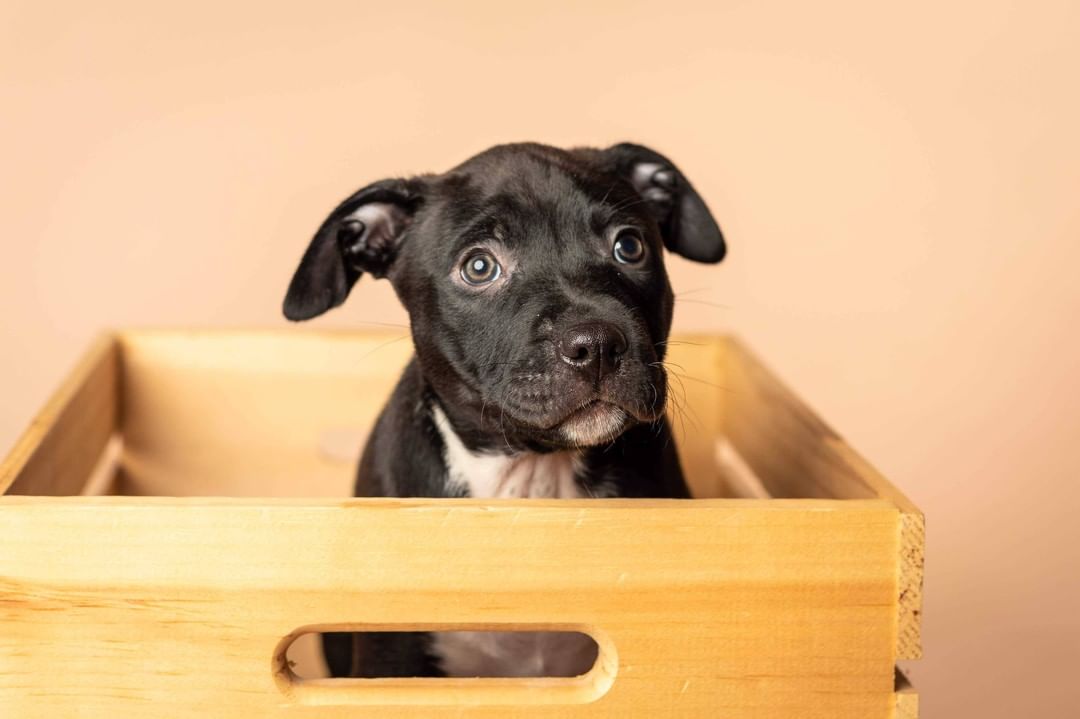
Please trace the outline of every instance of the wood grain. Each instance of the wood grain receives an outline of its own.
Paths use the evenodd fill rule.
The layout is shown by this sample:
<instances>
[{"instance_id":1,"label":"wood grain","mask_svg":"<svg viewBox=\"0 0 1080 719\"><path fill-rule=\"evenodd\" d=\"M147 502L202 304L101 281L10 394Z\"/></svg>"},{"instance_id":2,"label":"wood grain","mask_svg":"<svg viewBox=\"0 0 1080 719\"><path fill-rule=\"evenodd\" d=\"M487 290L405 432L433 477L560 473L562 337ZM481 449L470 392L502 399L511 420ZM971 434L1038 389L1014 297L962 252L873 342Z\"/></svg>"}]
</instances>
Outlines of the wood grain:
<instances>
[{"instance_id":1,"label":"wood grain","mask_svg":"<svg viewBox=\"0 0 1080 719\"><path fill-rule=\"evenodd\" d=\"M336 332L138 331L102 339L65 382L0 470L13 492L49 494L122 491L138 494L259 496L255 499L0 496L0 716L27 717L402 717L686 717L867 719L917 716L918 696L905 684L894 688L893 664L919 655L924 518L910 503L735 340L712 337L675 338L669 356L680 454L696 497L735 493L760 499L517 501L316 499L348 494L362 441L411 350L407 335ZM363 629L575 629L591 633L601 645L601 660L591 673L571 680L301 681L281 657L295 634L342 625ZM97 463L100 482L86 485Z\"/></svg>"},{"instance_id":2,"label":"wood grain","mask_svg":"<svg viewBox=\"0 0 1080 719\"><path fill-rule=\"evenodd\" d=\"M118 355L114 336L107 334L98 338L86 354L41 410L4 460L0 461L0 494L65 495L78 494L90 476L104 448L117 427L118 387Z\"/></svg>"},{"instance_id":3,"label":"wood grain","mask_svg":"<svg viewBox=\"0 0 1080 719\"><path fill-rule=\"evenodd\" d=\"M378 500L343 501L114 498L44 499L11 497L0 504L6 551L0 557L0 715L25 718L185 716L408 717L785 717L883 719L894 711L893 638L888 630L896 610L895 539L899 514L885 501L757 500L412 501ZM606 640L603 669L587 679L520 684L501 680L449 680L431 685L293 685L274 656L283 639L304 627L344 623L360 628L452 628L577 627Z\"/></svg>"},{"instance_id":4,"label":"wood grain","mask_svg":"<svg viewBox=\"0 0 1080 719\"><path fill-rule=\"evenodd\" d=\"M211 331L142 331L122 333L121 341L124 357L123 435L125 444L122 468L124 491L130 494L188 496L349 496L363 441L413 349L407 333Z\"/></svg>"},{"instance_id":5,"label":"wood grain","mask_svg":"<svg viewBox=\"0 0 1080 719\"><path fill-rule=\"evenodd\" d=\"M897 535L898 611L896 626L897 656L902 659L915 659L921 656L921 621L924 545L924 517L917 507L870 465L771 372L738 340L728 337L722 356L722 382L729 389L723 400L723 434L772 497L815 497L841 499L877 498L891 502L901 515Z\"/></svg>"}]
</instances>

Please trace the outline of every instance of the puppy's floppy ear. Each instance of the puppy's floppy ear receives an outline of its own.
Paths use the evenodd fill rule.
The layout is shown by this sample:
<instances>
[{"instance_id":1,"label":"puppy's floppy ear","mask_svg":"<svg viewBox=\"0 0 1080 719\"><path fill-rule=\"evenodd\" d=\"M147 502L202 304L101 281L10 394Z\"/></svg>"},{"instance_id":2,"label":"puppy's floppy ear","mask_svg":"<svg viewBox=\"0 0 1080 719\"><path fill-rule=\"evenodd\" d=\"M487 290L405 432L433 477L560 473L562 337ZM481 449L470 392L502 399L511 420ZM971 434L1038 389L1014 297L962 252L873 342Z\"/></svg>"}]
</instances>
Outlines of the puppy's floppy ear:
<instances>
[{"instance_id":1,"label":"puppy's floppy ear","mask_svg":"<svg viewBox=\"0 0 1080 719\"><path fill-rule=\"evenodd\" d=\"M720 229L704 201L674 164L664 156L646 147L623 142L608 149L603 153L614 162L615 170L630 182L646 202L660 227L665 245L669 250L692 260L708 263L718 263L726 255L726 245Z\"/></svg>"},{"instance_id":2,"label":"puppy's floppy ear","mask_svg":"<svg viewBox=\"0 0 1080 719\"><path fill-rule=\"evenodd\" d=\"M405 180L384 180L365 187L342 202L320 226L302 258L289 286L283 307L284 314L288 319L296 321L313 318L343 303L358 278L365 271L376 277L385 277L396 255L404 232L421 200L416 187Z\"/></svg>"}]
</instances>

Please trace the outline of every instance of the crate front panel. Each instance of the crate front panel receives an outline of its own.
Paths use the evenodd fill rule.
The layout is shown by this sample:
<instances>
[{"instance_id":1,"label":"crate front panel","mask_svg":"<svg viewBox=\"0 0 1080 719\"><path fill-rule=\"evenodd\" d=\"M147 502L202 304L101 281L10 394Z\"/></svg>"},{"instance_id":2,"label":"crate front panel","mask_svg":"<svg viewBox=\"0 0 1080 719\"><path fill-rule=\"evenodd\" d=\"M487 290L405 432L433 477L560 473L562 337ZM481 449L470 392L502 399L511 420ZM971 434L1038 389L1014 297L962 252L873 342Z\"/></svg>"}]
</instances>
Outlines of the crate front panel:
<instances>
[{"instance_id":1,"label":"crate front panel","mask_svg":"<svg viewBox=\"0 0 1080 719\"><path fill-rule=\"evenodd\" d=\"M0 506L6 548L0 557L0 717L163 717L200 715L230 717L690 717L888 717L892 715L899 513L883 501L766 500L513 502L361 500L340 502L130 499L38 499L9 497ZM302 627L344 623L359 627L577 627L610 641L611 687L587 704L550 704L551 686L523 684L511 703L490 704L500 688L482 680L457 680L418 695L406 686L281 689L274 653L284 637Z\"/></svg>"}]
</instances>

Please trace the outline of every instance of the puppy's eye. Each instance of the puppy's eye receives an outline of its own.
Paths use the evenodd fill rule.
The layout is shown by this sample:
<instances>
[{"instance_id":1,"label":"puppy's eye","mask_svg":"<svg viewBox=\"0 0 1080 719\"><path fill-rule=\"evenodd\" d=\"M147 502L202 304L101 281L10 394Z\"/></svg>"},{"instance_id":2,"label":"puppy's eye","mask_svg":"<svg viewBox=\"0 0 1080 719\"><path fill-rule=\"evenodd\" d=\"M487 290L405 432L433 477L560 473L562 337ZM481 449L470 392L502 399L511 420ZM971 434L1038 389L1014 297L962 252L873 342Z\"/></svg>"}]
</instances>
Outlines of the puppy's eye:
<instances>
[{"instance_id":1,"label":"puppy's eye","mask_svg":"<svg viewBox=\"0 0 1080 719\"><path fill-rule=\"evenodd\" d=\"M644 259L646 251L644 241L636 229L623 229L617 235L613 244L613 255L615 260L623 264L638 264Z\"/></svg>"},{"instance_id":2,"label":"puppy's eye","mask_svg":"<svg viewBox=\"0 0 1080 719\"><path fill-rule=\"evenodd\" d=\"M461 278L470 285L484 285L494 281L501 275L501 268L494 256L487 252L481 251L469 255L463 262L461 268Z\"/></svg>"}]
</instances>

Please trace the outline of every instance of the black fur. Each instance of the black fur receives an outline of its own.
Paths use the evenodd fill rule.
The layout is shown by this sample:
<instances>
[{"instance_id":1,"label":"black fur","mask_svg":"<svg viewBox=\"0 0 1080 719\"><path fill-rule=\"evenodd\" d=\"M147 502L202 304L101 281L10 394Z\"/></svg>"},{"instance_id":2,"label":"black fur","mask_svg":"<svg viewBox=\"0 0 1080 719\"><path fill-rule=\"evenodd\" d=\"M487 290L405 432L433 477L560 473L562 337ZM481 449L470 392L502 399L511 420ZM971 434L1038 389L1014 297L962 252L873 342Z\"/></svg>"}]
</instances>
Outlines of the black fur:
<instances>
[{"instance_id":1,"label":"black fur","mask_svg":"<svg viewBox=\"0 0 1080 719\"><path fill-rule=\"evenodd\" d=\"M662 364L673 311L673 296L664 267L663 248L699 261L718 262L726 252L724 238L702 199L669 159L647 148L626 143L604 150L562 150L534 143L496 146L444 174L378 182L360 190L335 209L315 235L290 285L283 309L290 319L308 319L342 303L362 272L388 277L410 316L415 353L365 447L356 485L356 496L436 497L461 496L464 490L448 482L441 439L430 410L438 405L468 449L488 452L554 451L572 446L562 428L568 417L597 401L621 408L627 417L617 435L582 449L585 472L579 479L585 491L632 497L689 497L665 416L666 374ZM431 676L439 672L421 633L390 633L378 635L327 634L324 644L334 676ZM626 349L607 375L582 370L559 349L565 332L584 323L601 323L626 339ZM501 263L503 275L491 285L472 287L460 277L461 261L479 248L490 250ZM611 249L619 228L631 228L646 246L645 259L638 265L617 263Z\"/></svg>"}]
</instances>

